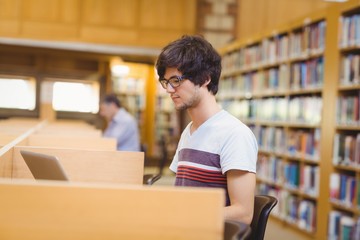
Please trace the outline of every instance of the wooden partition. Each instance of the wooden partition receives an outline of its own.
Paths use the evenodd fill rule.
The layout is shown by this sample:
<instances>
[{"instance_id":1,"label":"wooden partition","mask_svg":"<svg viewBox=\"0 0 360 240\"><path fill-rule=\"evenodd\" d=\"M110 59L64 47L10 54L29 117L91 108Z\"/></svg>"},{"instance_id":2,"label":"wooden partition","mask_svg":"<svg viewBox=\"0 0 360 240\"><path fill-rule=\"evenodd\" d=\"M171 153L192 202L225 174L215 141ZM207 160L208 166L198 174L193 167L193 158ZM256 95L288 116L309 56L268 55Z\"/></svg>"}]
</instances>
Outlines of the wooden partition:
<instances>
[{"instance_id":1,"label":"wooden partition","mask_svg":"<svg viewBox=\"0 0 360 240\"><path fill-rule=\"evenodd\" d=\"M12 145L39 146L52 147L69 148L107 150L116 150L116 139L102 137L102 133L101 130L97 129L90 125L82 121L61 120L53 122L30 119L19 119L15 118L12 119L0 121L0 145L4 145L8 144L17 138L22 141L15 141Z\"/></svg>"},{"instance_id":2,"label":"wooden partition","mask_svg":"<svg viewBox=\"0 0 360 240\"><path fill-rule=\"evenodd\" d=\"M0 132L0 146L1 146L5 145L14 140L19 136L18 134L10 133L6 133Z\"/></svg>"},{"instance_id":3,"label":"wooden partition","mask_svg":"<svg viewBox=\"0 0 360 240\"><path fill-rule=\"evenodd\" d=\"M93 128L95 127L83 121L71 120L58 120L56 121L48 122L48 124L47 124L37 131L35 134L50 135L57 135L78 136L82 136L101 137L103 132L99 129Z\"/></svg>"},{"instance_id":4,"label":"wooden partition","mask_svg":"<svg viewBox=\"0 0 360 240\"><path fill-rule=\"evenodd\" d=\"M47 154L58 157L71 182L90 182L113 183L124 183L141 185L143 180L144 166L144 152L138 152L113 151L95 150L71 149L60 148L38 147L15 146L8 151L0 155L0 171L1 177L5 177L15 179L33 179L32 175L21 155L19 150L24 150Z\"/></svg>"},{"instance_id":5,"label":"wooden partition","mask_svg":"<svg viewBox=\"0 0 360 240\"><path fill-rule=\"evenodd\" d=\"M19 152L22 149L57 156L60 160L71 181L91 182L122 183L142 184L144 171L144 152L134 152L116 151L116 139L110 138L104 138L98 135L98 131L90 125L79 121L62 121L54 122L19 119L10 119L5 121L0 121L0 125L9 130L9 134L0 134L0 177L5 178L28 178L33 179L32 175ZM21 132L12 133L11 129L16 129L16 126L23 127Z\"/></svg>"},{"instance_id":6,"label":"wooden partition","mask_svg":"<svg viewBox=\"0 0 360 240\"><path fill-rule=\"evenodd\" d=\"M61 135L70 136L91 137L102 137L102 131L98 129L91 129L93 130L78 128L60 128L53 126L51 127L47 127L40 130L33 134L46 135L58 135L63 136Z\"/></svg>"},{"instance_id":7,"label":"wooden partition","mask_svg":"<svg viewBox=\"0 0 360 240\"><path fill-rule=\"evenodd\" d=\"M12 160L13 156L13 152L12 148L7 149L6 146L3 146L0 150L0 177L3 178L11 178L12 176L12 168L13 162Z\"/></svg>"},{"instance_id":8,"label":"wooden partition","mask_svg":"<svg viewBox=\"0 0 360 240\"><path fill-rule=\"evenodd\" d=\"M0 125L9 125L7 126L13 125L30 127L34 127L35 126L41 122L42 122L42 120L34 118L21 118L13 117L15 118L3 119L5 120L0 120Z\"/></svg>"},{"instance_id":9,"label":"wooden partition","mask_svg":"<svg viewBox=\"0 0 360 240\"><path fill-rule=\"evenodd\" d=\"M222 239L223 229L223 215L224 193L219 189L159 187L133 186L128 185L118 186L104 186L84 184L68 184L60 182L41 181L37 183L0 180L0 190L1 196L0 203L0 238L9 240L18 239L88 239L104 239L108 240L115 239L156 239L217 240Z\"/></svg>"},{"instance_id":10,"label":"wooden partition","mask_svg":"<svg viewBox=\"0 0 360 240\"><path fill-rule=\"evenodd\" d=\"M93 150L91 149L102 150L116 150L116 144L117 142L115 138L107 138L92 136L65 135L61 134L31 134L27 139L26 145L31 146L57 147L66 148L88 149Z\"/></svg>"}]
</instances>

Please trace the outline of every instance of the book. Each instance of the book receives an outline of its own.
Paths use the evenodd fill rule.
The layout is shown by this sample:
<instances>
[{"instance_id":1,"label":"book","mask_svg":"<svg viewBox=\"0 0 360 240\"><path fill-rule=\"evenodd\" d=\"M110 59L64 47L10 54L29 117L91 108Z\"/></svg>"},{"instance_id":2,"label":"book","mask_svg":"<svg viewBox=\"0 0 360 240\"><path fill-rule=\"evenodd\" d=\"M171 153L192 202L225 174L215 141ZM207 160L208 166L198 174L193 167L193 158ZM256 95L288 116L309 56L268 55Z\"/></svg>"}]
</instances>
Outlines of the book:
<instances>
[{"instance_id":1,"label":"book","mask_svg":"<svg viewBox=\"0 0 360 240\"><path fill-rule=\"evenodd\" d=\"M298 212L298 224L299 228L303 229L309 232L312 232L315 228L315 218L316 220L315 213L315 204L312 202L306 200L302 200L299 205Z\"/></svg>"},{"instance_id":2,"label":"book","mask_svg":"<svg viewBox=\"0 0 360 240\"><path fill-rule=\"evenodd\" d=\"M360 217L358 217L356 221L356 223L353 230L353 234L351 239L356 240L360 240Z\"/></svg>"},{"instance_id":3,"label":"book","mask_svg":"<svg viewBox=\"0 0 360 240\"><path fill-rule=\"evenodd\" d=\"M340 231L340 222L341 214L339 211L333 210L329 213L328 222L328 239L339 239Z\"/></svg>"},{"instance_id":4,"label":"book","mask_svg":"<svg viewBox=\"0 0 360 240\"><path fill-rule=\"evenodd\" d=\"M345 240L351 240L352 238L352 232L354 228L355 224L355 222L353 218L348 216L343 215L340 219L340 239Z\"/></svg>"},{"instance_id":5,"label":"book","mask_svg":"<svg viewBox=\"0 0 360 240\"><path fill-rule=\"evenodd\" d=\"M337 173L331 173L330 178L330 199L335 200L339 198L340 192L340 175Z\"/></svg>"},{"instance_id":6,"label":"book","mask_svg":"<svg viewBox=\"0 0 360 240\"><path fill-rule=\"evenodd\" d=\"M355 149L354 158L355 166L360 167L360 133L358 133L356 137L355 144Z\"/></svg>"}]
</instances>

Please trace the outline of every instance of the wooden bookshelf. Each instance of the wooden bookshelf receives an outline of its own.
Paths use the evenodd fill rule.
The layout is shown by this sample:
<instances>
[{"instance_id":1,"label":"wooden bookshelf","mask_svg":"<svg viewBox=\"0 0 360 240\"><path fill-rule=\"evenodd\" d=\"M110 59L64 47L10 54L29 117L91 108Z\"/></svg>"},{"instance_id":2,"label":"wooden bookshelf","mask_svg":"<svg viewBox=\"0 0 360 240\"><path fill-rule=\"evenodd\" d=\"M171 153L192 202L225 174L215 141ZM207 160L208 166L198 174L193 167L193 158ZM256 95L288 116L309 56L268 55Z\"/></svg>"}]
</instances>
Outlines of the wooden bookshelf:
<instances>
[{"instance_id":1,"label":"wooden bookshelf","mask_svg":"<svg viewBox=\"0 0 360 240\"><path fill-rule=\"evenodd\" d=\"M112 90L116 93L120 100L123 106L138 120L139 132L142 144L144 142L145 138L145 114L147 94L145 85L149 76L149 72L148 68L152 66L146 64L130 63L127 62L120 66L128 67L128 74L124 75L118 75L114 74L111 76L112 80Z\"/></svg>"},{"instance_id":2,"label":"wooden bookshelf","mask_svg":"<svg viewBox=\"0 0 360 240\"><path fill-rule=\"evenodd\" d=\"M348 227L355 224L359 217L360 201L360 163L349 166L334 164L336 140L341 147L348 149L347 154L353 157L360 149L356 142L360 135L359 107L360 103L360 39L347 45L339 43L340 36L348 36L348 33L339 33L345 28L339 24L349 26L354 33L356 28L349 20L343 20L347 17L360 24L360 4L357 0L342 4L333 5L284 26L250 39L240 39L219 50L223 57L223 71L218 98L222 106L249 126L253 131L259 143L258 174L258 192L276 196L280 202L271 215L283 224L291 227L308 239L327 239L331 230L328 226L331 217L347 216L342 224ZM348 189L353 188L353 195L347 197L347 201L330 198L332 191L330 184L332 178L344 180ZM350 71L351 64L357 65L358 69ZM338 84L345 78L347 84ZM345 177L332 176L337 174ZM359 18L353 16L359 13ZM349 78L355 76L355 80Z\"/></svg>"},{"instance_id":3,"label":"wooden bookshelf","mask_svg":"<svg viewBox=\"0 0 360 240\"><path fill-rule=\"evenodd\" d=\"M130 72L125 76L120 76L112 75L112 85L110 89L118 95L124 106L138 121L139 128L140 132L141 142L145 148L146 152L149 157L154 155L155 148L153 143L157 140L154 137L155 131L154 127L155 121L156 99L156 84L155 73L153 65L140 63L124 62L120 64L128 67Z\"/></svg>"},{"instance_id":4,"label":"wooden bookshelf","mask_svg":"<svg viewBox=\"0 0 360 240\"><path fill-rule=\"evenodd\" d=\"M173 156L176 150L177 143L180 137L181 129L180 113L174 108L173 103L169 95L158 81L156 84L156 102L155 111L154 140L153 144L154 146L154 156L161 159L164 158L170 158L168 160ZM168 164L169 162L165 163Z\"/></svg>"},{"instance_id":5,"label":"wooden bookshelf","mask_svg":"<svg viewBox=\"0 0 360 240\"><path fill-rule=\"evenodd\" d=\"M359 114L360 88L359 89L360 80L360 4L349 3L351 4L343 5L336 16L338 20L338 39L337 58L339 62L339 67L336 84L336 112L334 116L335 120L333 143L332 168L330 179L330 200L331 208L329 218L329 222L330 226L336 226L328 229L329 236L341 237L345 238L350 236L347 230L352 229L358 229L352 234L359 236L360 232L360 164L360 125ZM341 232L339 234L335 229L337 226Z\"/></svg>"}]
</instances>

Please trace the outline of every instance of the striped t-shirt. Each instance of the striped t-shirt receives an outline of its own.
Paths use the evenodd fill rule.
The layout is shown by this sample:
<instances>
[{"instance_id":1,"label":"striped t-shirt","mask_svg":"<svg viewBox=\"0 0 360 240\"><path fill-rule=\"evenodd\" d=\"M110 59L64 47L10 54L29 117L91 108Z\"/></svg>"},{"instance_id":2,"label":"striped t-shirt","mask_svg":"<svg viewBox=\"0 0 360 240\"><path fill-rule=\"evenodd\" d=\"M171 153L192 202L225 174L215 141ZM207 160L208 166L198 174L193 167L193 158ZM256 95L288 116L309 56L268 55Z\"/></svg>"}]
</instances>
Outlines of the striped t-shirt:
<instances>
[{"instance_id":1,"label":"striped t-shirt","mask_svg":"<svg viewBox=\"0 0 360 240\"><path fill-rule=\"evenodd\" d=\"M190 135L191 121L184 130L181 136L176 153L169 168L176 173L175 186L214 187L223 188L226 193L226 205L230 205L230 202L227 190L226 171L235 169L252 172L256 173L256 164L258 147L255 137L250 129L239 120L224 110L222 110L204 122L194 133Z\"/></svg>"}]
</instances>

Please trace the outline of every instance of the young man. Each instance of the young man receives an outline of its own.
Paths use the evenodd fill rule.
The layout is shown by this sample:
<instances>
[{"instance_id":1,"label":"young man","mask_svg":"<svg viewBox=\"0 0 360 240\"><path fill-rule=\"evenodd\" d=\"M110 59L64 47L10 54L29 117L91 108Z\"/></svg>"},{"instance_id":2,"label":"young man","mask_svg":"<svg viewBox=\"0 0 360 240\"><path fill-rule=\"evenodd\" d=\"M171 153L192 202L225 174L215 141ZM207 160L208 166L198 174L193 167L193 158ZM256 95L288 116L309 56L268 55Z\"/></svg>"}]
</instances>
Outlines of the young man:
<instances>
[{"instance_id":1,"label":"young man","mask_svg":"<svg viewBox=\"0 0 360 240\"><path fill-rule=\"evenodd\" d=\"M217 104L215 96L217 92L221 70L221 58L212 45L200 36L184 36L164 47L159 56L156 65L160 83L172 99L177 110L186 109L191 121L184 130L181 136L176 153L169 168L176 173L176 186L184 186L219 187L225 190L226 196L225 219L231 219L250 224L253 216L254 199L256 180L255 174L258 148L256 140L251 130L239 120L224 110Z\"/></svg>"},{"instance_id":2,"label":"young man","mask_svg":"<svg viewBox=\"0 0 360 240\"><path fill-rule=\"evenodd\" d=\"M105 118L108 122L108 126L105 130L103 136L117 139L117 150L122 151L140 151L139 133L138 126L136 119L122 107L119 100L115 94L109 94L104 97L104 99L100 105L100 115Z\"/></svg>"}]
</instances>

